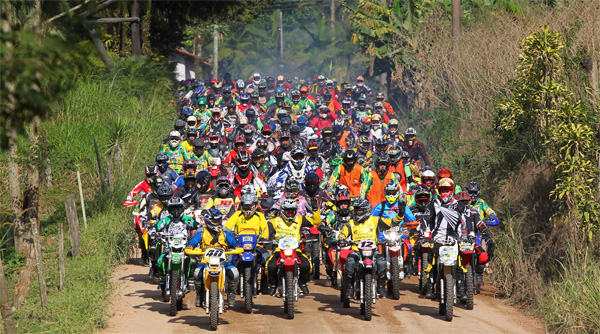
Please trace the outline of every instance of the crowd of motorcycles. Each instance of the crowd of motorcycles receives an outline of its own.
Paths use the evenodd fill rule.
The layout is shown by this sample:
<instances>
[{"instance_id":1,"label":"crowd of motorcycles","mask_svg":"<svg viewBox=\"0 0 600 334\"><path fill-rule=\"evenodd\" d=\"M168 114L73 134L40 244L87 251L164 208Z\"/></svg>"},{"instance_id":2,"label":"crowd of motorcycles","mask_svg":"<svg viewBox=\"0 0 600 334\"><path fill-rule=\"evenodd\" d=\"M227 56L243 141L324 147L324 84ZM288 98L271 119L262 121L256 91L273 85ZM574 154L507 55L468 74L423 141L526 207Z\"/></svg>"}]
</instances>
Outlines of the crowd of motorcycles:
<instances>
[{"instance_id":1,"label":"crowd of motorcycles","mask_svg":"<svg viewBox=\"0 0 600 334\"><path fill-rule=\"evenodd\" d=\"M479 184L470 181L463 192L445 167L433 173L429 159L413 128L400 132L398 118L382 93L374 94L359 76L354 84L340 83L318 74L307 80L265 77L256 72L249 80L233 80L228 73L221 79L181 81L174 95L177 114L173 130L162 139L161 148L154 162L145 168L145 178L133 188L123 206L134 207L134 221L143 260L174 316L182 309L184 295L196 292L196 306L204 308L210 319L211 329L217 330L220 315L240 297L245 312L252 313L256 296L260 293L281 298L287 318L294 319L295 303L299 297L309 294L308 281L324 279L326 285L339 290L340 304L349 309L352 298L359 302L361 315L371 321L374 303L381 298L400 299L401 280L418 275L420 293L439 302L439 314L452 321L454 305L463 304L466 309L474 309L474 298L483 284L484 269L493 257L493 242L488 227L499 224L495 214L479 196Z\"/></svg>"}]
</instances>

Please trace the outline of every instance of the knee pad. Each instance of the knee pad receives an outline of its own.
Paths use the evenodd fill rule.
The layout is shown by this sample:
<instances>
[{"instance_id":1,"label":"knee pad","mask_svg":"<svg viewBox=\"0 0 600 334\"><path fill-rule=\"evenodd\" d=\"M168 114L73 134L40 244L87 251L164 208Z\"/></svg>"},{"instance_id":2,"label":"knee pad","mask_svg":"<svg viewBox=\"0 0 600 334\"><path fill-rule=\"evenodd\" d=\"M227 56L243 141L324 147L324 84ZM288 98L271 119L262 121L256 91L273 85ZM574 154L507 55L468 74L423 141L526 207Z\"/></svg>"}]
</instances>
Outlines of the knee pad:
<instances>
[{"instance_id":1,"label":"knee pad","mask_svg":"<svg viewBox=\"0 0 600 334\"><path fill-rule=\"evenodd\" d=\"M239 272L237 268L235 267L226 270L226 275L230 282L238 282L239 278Z\"/></svg>"},{"instance_id":2,"label":"knee pad","mask_svg":"<svg viewBox=\"0 0 600 334\"><path fill-rule=\"evenodd\" d=\"M202 268L200 267L198 267L194 270L193 277L196 282L201 282L203 278L202 275Z\"/></svg>"}]
</instances>

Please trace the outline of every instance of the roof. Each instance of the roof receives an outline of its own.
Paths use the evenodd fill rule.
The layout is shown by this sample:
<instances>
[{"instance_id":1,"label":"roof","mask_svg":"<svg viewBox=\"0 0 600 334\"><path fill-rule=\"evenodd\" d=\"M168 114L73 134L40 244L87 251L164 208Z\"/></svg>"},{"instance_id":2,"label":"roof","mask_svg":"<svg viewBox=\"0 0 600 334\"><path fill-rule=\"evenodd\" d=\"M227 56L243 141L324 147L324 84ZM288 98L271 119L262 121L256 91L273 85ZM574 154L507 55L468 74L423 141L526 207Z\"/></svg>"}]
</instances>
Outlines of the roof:
<instances>
[{"instance_id":1,"label":"roof","mask_svg":"<svg viewBox=\"0 0 600 334\"><path fill-rule=\"evenodd\" d=\"M183 49L177 48L173 50L175 51L175 52L183 55L188 57L197 58L197 56ZM205 66L212 66L211 64L205 61L201 60L202 65Z\"/></svg>"}]
</instances>

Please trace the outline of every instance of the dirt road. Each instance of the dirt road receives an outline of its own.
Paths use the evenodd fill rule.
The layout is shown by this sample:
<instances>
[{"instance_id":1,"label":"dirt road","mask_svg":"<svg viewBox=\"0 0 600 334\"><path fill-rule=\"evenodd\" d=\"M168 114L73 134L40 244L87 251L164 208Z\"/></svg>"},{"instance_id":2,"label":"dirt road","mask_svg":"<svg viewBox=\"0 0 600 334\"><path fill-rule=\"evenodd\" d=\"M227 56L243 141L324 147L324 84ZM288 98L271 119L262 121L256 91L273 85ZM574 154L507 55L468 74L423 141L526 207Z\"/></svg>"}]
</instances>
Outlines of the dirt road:
<instances>
[{"instance_id":1,"label":"dirt road","mask_svg":"<svg viewBox=\"0 0 600 334\"><path fill-rule=\"evenodd\" d=\"M478 333L544 333L541 323L496 299L486 288L475 300L475 309L469 311L459 306L455 307L455 319L451 322L446 322L438 314L437 302L421 298L417 291L417 279L414 277L403 282L400 300L380 299L374 306L374 315L371 322L363 321L358 303L353 301L349 309L344 309L339 300L339 292L330 287L323 286L324 279L310 284L310 296L300 297L296 308L297 312L295 319L289 320L284 316L282 299L259 295L255 300L254 314L245 314L242 310L242 302L238 300L235 307L225 312L222 316L218 331L230 333L325 333L354 332L384 333L399 332L422 333L451 332L457 333L466 328L476 328ZM209 329L209 319L203 309L194 307L194 294L188 294L184 301L184 309L175 317L168 316L169 305L162 301L160 292L148 276L146 267L128 264L118 267L112 277L116 287L111 298L112 304L111 309L113 314L104 333L195 333Z\"/></svg>"}]
</instances>

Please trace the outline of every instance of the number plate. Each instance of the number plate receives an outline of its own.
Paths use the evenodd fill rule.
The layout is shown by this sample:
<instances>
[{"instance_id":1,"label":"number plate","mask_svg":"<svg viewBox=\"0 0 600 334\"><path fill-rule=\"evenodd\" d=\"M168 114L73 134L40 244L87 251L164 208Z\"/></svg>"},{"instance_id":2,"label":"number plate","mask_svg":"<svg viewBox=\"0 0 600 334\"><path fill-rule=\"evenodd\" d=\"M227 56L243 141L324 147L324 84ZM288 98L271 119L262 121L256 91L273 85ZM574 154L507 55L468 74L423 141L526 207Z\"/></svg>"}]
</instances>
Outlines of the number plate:
<instances>
[{"instance_id":1,"label":"number plate","mask_svg":"<svg viewBox=\"0 0 600 334\"><path fill-rule=\"evenodd\" d=\"M242 238L242 242L252 242L254 241L254 237L252 236L243 236Z\"/></svg>"}]
</instances>

